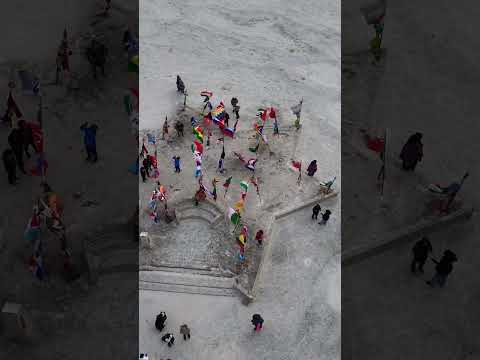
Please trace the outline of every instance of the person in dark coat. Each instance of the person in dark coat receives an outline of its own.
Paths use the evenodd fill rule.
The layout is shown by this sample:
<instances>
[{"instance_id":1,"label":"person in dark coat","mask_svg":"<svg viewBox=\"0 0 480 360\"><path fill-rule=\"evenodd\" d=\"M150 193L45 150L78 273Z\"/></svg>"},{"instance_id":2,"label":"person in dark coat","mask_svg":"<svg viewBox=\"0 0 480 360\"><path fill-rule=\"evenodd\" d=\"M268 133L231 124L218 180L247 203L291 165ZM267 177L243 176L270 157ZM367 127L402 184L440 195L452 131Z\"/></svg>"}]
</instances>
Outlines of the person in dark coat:
<instances>
[{"instance_id":1,"label":"person in dark coat","mask_svg":"<svg viewBox=\"0 0 480 360\"><path fill-rule=\"evenodd\" d=\"M254 329L253 330L258 332L262 330L263 326L264 319L262 318L260 314L254 314L252 317L251 323L254 325Z\"/></svg>"},{"instance_id":2,"label":"person in dark coat","mask_svg":"<svg viewBox=\"0 0 480 360\"><path fill-rule=\"evenodd\" d=\"M96 146L96 135L98 128L98 126L94 124L90 124L87 122L81 125L80 129L83 133L84 137L84 143L87 154L87 161L97 162L98 156Z\"/></svg>"},{"instance_id":3,"label":"person in dark coat","mask_svg":"<svg viewBox=\"0 0 480 360\"><path fill-rule=\"evenodd\" d=\"M108 51L105 45L101 43L95 38L93 38L89 47L87 50L87 58L92 68L93 75L96 80L97 76L97 67L101 68L102 75L105 76L105 66L107 58Z\"/></svg>"},{"instance_id":4,"label":"person in dark coat","mask_svg":"<svg viewBox=\"0 0 480 360\"><path fill-rule=\"evenodd\" d=\"M409 138L407 142L403 147L400 156L402 160L402 166L404 170L410 171L414 171L417 165L417 163L421 161L423 157L423 146L422 139L423 135L417 132Z\"/></svg>"},{"instance_id":5,"label":"person in dark coat","mask_svg":"<svg viewBox=\"0 0 480 360\"><path fill-rule=\"evenodd\" d=\"M6 172L7 172L9 184L13 185L15 184L17 179L16 172L16 161L15 156L12 150L10 149L6 149L3 153L2 158Z\"/></svg>"},{"instance_id":6,"label":"person in dark coat","mask_svg":"<svg viewBox=\"0 0 480 360\"><path fill-rule=\"evenodd\" d=\"M180 326L180 334L183 335L184 340L186 341L188 337L189 340L191 336L190 334L190 330L188 326L189 325L184 324Z\"/></svg>"},{"instance_id":7,"label":"person in dark coat","mask_svg":"<svg viewBox=\"0 0 480 360\"><path fill-rule=\"evenodd\" d=\"M307 172L308 176L313 177L317 170L317 160L313 160L309 165L307 169Z\"/></svg>"},{"instance_id":8,"label":"person in dark coat","mask_svg":"<svg viewBox=\"0 0 480 360\"><path fill-rule=\"evenodd\" d=\"M312 209L312 219L317 220L319 212L321 211L321 206L317 203Z\"/></svg>"},{"instance_id":9,"label":"person in dark coat","mask_svg":"<svg viewBox=\"0 0 480 360\"><path fill-rule=\"evenodd\" d=\"M21 172L25 173L23 158L24 144L24 136L22 130L18 128L14 128L11 132L8 137L8 142L15 156L17 164Z\"/></svg>"},{"instance_id":10,"label":"person in dark coat","mask_svg":"<svg viewBox=\"0 0 480 360\"><path fill-rule=\"evenodd\" d=\"M184 94L185 90L185 86L182 80L178 74L176 80L177 91L183 94Z\"/></svg>"},{"instance_id":11,"label":"person in dark coat","mask_svg":"<svg viewBox=\"0 0 480 360\"><path fill-rule=\"evenodd\" d=\"M167 343L168 347L171 347L174 343L175 339L172 333L167 333L161 337L161 339L162 341Z\"/></svg>"},{"instance_id":12,"label":"person in dark coat","mask_svg":"<svg viewBox=\"0 0 480 360\"><path fill-rule=\"evenodd\" d=\"M175 130L176 130L177 134L178 137L182 136L183 138L184 134L184 124L179 121L177 121L174 126Z\"/></svg>"},{"instance_id":13,"label":"person in dark coat","mask_svg":"<svg viewBox=\"0 0 480 360\"><path fill-rule=\"evenodd\" d=\"M32 128L27 124L25 120L20 120L18 123L20 129L23 135L23 138L24 150L27 157L30 158L30 154L28 151L29 147L33 148L34 152L37 152L36 145L35 147Z\"/></svg>"},{"instance_id":14,"label":"person in dark coat","mask_svg":"<svg viewBox=\"0 0 480 360\"><path fill-rule=\"evenodd\" d=\"M226 111L225 113L225 117L224 122L226 127L228 128L229 126L229 121L230 117L228 113Z\"/></svg>"},{"instance_id":15,"label":"person in dark coat","mask_svg":"<svg viewBox=\"0 0 480 360\"><path fill-rule=\"evenodd\" d=\"M418 263L418 270L422 273L424 272L423 268L426 261L429 253L433 251L432 245L427 237L423 237L422 239L416 242L412 250L413 254L413 259L411 265L411 272L415 274L417 265Z\"/></svg>"},{"instance_id":16,"label":"person in dark coat","mask_svg":"<svg viewBox=\"0 0 480 360\"><path fill-rule=\"evenodd\" d=\"M145 170L148 177L150 177L150 171L152 166L151 161L149 157L150 156L148 156L143 159L142 164Z\"/></svg>"},{"instance_id":17,"label":"person in dark coat","mask_svg":"<svg viewBox=\"0 0 480 360\"><path fill-rule=\"evenodd\" d=\"M142 178L142 182L145 183L146 181L147 174L144 166L141 166L140 169L140 173Z\"/></svg>"},{"instance_id":18,"label":"person in dark coat","mask_svg":"<svg viewBox=\"0 0 480 360\"><path fill-rule=\"evenodd\" d=\"M458 260L455 254L450 250L446 250L440 261L433 259L432 260L436 265L435 270L436 272L434 276L431 280L426 282L426 283L432 287L439 287L443 288L446 282L447 278L453 269L453 263Z\"/></svg>"},{"instance_id":19,"label":"person in dark coat","mask_svg":"<svg viewBox=\"0 0 480 360\"><path fill-rule=\"evenodd\" d=\"M165 312L160 312L156 317L155 326L157 330L161 331L164 329L166 320L167 320L167 317Z\"/></svg>"},{"instance_id":20,"label":"person in dark coat","mask_svg":"<svg viewBox=\"0 0 480 360\"><path fill-rule=\"evenodd\" d=\"M326 225L330 217L331 213L331 211L327 209L322 215L322 221L318 223L320 224L323 225Z\"/></svg>"}]
</instances>

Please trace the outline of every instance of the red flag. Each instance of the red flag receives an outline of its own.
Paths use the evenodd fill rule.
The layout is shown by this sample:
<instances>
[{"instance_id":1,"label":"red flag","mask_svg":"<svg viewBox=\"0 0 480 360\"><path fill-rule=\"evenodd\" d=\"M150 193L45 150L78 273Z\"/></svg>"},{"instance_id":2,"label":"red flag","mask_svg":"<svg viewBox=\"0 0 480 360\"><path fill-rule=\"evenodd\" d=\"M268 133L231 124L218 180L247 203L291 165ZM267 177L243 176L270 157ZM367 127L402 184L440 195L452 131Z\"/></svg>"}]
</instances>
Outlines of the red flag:
<instances>
[{"instance_id":1,"label":"red flag","mask_svg":"<svg viewBox=\"0 0 480 360\"><path fill-rule=\"evenodd\" d=\"M269 117L272 119L276 119L276 113L274 108L273 107L271 108L270 109Z\"/></svg>"},{"instance_id":2,"label":"red flag","mask_svg":"<svg viewBox=\"0 0 480 360\"><path fill-rule=\"evenodd\" d=\"M30 122L26 124L31 128L33 137L33 141L35 145L36 151L40 153L43 152L43 132L39 124L31 122Z\"/></svg>"},{"instance_id":3,"label":"red flag","mask_svg":"<svg viewBox=\"0 0 480 360\"><path fill-rule=\"evenodd\" d=\"M265 122L267 118L267 110L263 110L265 111L262 111L261 116L262 121Z\"/></svg>"},{"instance_id":4,"label":"red flag","mask_svg":"<svg viewBox=\"0 0 480 360\"><path fill-rule=\"evenodd\" d=\"M17 118L21 118L22 117L22 113L18 107L10 91L9 96L7 102L7 109L9 110L13 110Z\"/></svg>"},{"instance_id":5,"label":"red flag","mask_svg":"<svg viewBox=\"0 0 480 360\"><path fill-rule=\"evenodd\" d=\"M300 170L301 170L301 168L302 166L300 161L292 161L292 166L297 169Z\"/></svg>"},{"instance_id":6,"label":"red flag","mask_svg":"<svg viewBox=\"0 0 480 360\"><path fill-rule=\"evenodd\" d=\"M201 154L203 153L203 145L197 141L194 141L193 145L192 143L192 152L197 152Z\"/></svg>"}]
</instances>

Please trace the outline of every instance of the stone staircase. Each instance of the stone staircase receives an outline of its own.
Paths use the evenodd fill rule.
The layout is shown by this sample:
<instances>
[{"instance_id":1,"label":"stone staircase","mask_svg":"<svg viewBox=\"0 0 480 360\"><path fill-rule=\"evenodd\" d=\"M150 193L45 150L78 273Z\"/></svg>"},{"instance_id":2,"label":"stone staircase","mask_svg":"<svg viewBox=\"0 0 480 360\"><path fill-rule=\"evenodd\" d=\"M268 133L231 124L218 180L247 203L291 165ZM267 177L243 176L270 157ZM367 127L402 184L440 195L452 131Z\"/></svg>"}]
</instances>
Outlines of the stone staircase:
<instances>
[{"instance_id":1,"label":"stone staircase","mask_svg":"<svg viewBox=\"0 0 480 360\"><path fill-rule=\"evenodd\" d=\"M195 294L218 296L235 296L239 293L234 287L235 282L234 277L217 276L212 274L189 272L163 271L158 270L154 271L140 271L139 276L139 290L171 292Z\"/></svg>"},{"instance_id":2,"label":"stone staircase","mask_svg":"<svg viewBox=\"0 0 480 360\"><path fill-rule=\"evenodd\" d=\"M138 272L138 243L132 240L131 232L126 225L115 225L97 229L95 233L88 234L84 239L83 244L85 259L88 269L89 281L96 284L98 277L104 274L109 274L119 272Z\"/></svg>"}]
</instances>

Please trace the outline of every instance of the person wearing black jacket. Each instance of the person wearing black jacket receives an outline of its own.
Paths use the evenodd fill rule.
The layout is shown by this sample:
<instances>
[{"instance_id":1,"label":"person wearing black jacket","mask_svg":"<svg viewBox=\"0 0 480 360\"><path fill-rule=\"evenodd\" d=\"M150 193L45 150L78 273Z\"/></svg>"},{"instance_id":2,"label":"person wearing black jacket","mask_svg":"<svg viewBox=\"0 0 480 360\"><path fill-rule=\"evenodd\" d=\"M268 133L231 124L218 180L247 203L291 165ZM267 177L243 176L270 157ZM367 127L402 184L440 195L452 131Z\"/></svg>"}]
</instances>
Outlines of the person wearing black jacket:
<instances>
[{"instance_id":1,"label":"person wearing black jacket","mask_svg":"<svg viewBox=\"0 0 480 360\"><path fill-rule=\"evenodd\" d=\"M4 165L6 171L8 175L8 180L11 185L15 184L17 179L16 174L16 161L15 156L12 150L10 149L6 149L3 153L2 158Z\"/></svg>"},{"instance_id":2,"label":"person wearing black jacket","mask_svg":"<svg viewBox=\"0 0 480 360\"><path fill-rule=\"evenodd\" d=\"M165 322L167 319L166 313L165 312L161 312L156 316L155 326L157 330L161 331L163 330L165 326Z\"/></svg>"},{"instance_id":3,"label":"person wearing black jacket","mask_svg":"<svg viewBox=\"0 0 480 360\"><path fill-rule=\"evenodd\" d=\"M458 260L455 254L450 250L446 250L443 256L440 261L433 259L431 260L436 264L435 268L436 272L432 280L425 282L432 287L439 287L443 288L446 282L447 278L453 269L453 263Z\"/></svg>"},{"instance_id":4,"label":"person wearing black jacket","mask_svg":"<svg viewBox=\"0 0 480 360\"><path fill-rule=\"evenodd\" d=\"M36 145L35 147L32 128L23 120L22 120L18 122L19 128L23 135L23 140L25 155L26 153L27 158L30 158L30 154L28 150L30 146L33 148L34 152L37 152Z\"/></svg>"},{"instance_id":5,"label":"person wearing black jacket","mask_svg":"<svg viewBox=\"0 0 480 360\"><path fill-rule=\"evenodd\" d=\"M16 128L11 131L11 132L8 137L8 142L15 155L17 165L22 172L25 173L23 158L24 144L24 135L21 129L17 128Z\"/></svg>"},{"instance_id":6,"label":"person wearing black jacket","mask_svg":"<svg viewBox=\"0 0 480 360\"><path fill-rule=\"evenodd\" d=\"M321 206L317 203L312 209L312 219L317 220L319 212L321 211Z\"/></svg>"},{"instance_id":7,"label":"person wearing black jacket","mask_svg":"<svg viewBox=\"0 0 480 360\"><path fill-rule=\"evenodd\" d=\"M254 325L254 329L253 330L258 332L262 330L263 326L264 319L262 318L260 314L254 314L252 317L251 323Z\"/></svg>"},{"instance_id":8,"label":"person wearing black jacket","mask_svg":"<svg viewBox=\"0 0 480 360\"><path fill-rule=\"evenodd\" d=\"M415 274L417 267L418 263L418 270L422 273L424 272L423 268L428 257L428 254L433 251L432 245L427 237L423 237L422 239L416 242L412 250L413 254L413 259L411 265L411 272Z\"/></svg>"}]
</instances>

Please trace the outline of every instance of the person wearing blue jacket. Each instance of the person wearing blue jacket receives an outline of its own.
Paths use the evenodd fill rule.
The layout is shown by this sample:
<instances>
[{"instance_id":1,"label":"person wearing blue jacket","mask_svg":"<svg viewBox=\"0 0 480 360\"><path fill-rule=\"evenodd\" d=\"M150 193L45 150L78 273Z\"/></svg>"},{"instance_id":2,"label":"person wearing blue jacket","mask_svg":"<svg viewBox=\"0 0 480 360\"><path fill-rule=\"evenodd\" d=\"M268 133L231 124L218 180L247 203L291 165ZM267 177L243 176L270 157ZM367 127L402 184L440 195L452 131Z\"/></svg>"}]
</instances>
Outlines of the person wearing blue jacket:
<instances>
[{"instance_id":1,"label":"person wearing blue jacket","mask_svg":"<svg viewBox=\"0 0 480 360\"><path fill-rule=\"evenodd\" d=\"M84 139L84 143L87 154L87 161L95 162L98 160L98 156L96 148L96 137L98 126L94 124L90 124L86 121L80 128L83 134Z\"/></svg>"}]
</instances>

